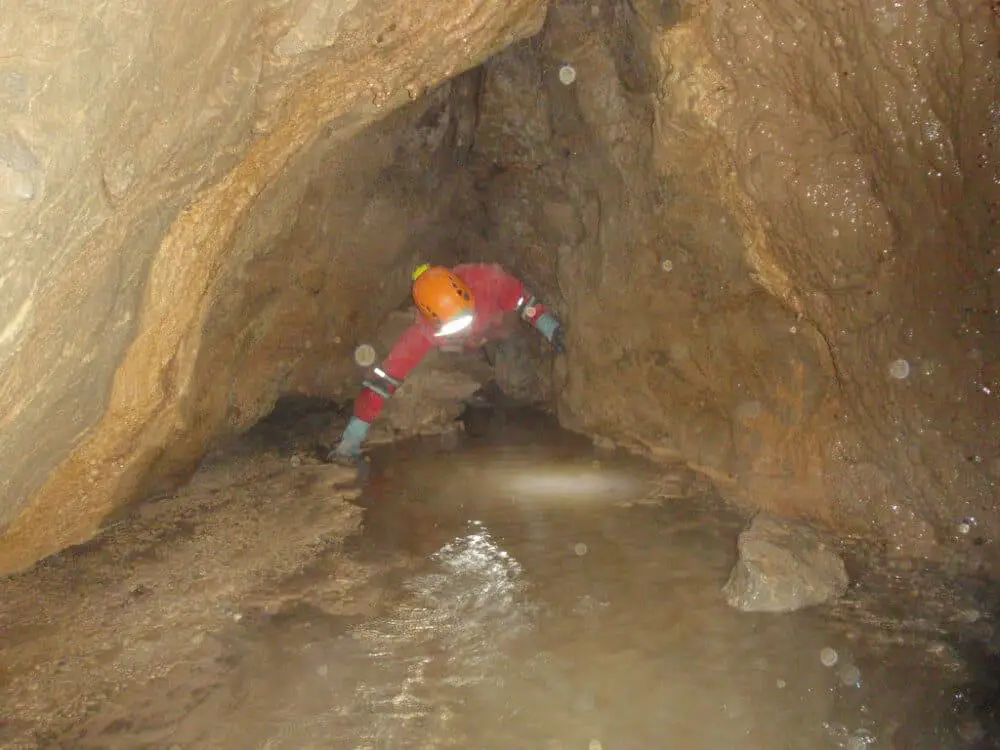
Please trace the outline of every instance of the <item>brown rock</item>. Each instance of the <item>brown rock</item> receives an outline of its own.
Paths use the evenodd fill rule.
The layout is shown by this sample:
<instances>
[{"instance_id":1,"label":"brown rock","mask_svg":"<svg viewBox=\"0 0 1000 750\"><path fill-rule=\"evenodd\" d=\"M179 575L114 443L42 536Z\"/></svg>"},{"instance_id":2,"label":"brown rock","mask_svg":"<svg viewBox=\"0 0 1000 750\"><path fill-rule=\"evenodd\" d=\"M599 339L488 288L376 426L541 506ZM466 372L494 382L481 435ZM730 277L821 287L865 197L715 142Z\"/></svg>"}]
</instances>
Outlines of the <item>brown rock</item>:
<instances>
[{"instance_id":1,"label":"brown rock","mask_svg":"<svg viewBox=\"0 0 1000 750\"><path fill-rule=\"evenodd\" d=\"M5 477L0 505L0 571L18 569L47 554L89 537L111 507L142 489L151 473L185 474L213 434L253 423L300 372L308 390L343 382L345 370L324 366L345 354L330 342L365 333L360 323L406 289L402 242L433 233L435 211L447 207L449 188L428 165L442 159L431 125L449 117L447 88L359 136L360 131L410 99L407 89L428 88L475 65L494 50L538 29L545 8L533 0L504 3L279 3L272 9L248 0L221 5L187 2L138 9L134 3L84 3L56 13L38 5L4 14L4 61L0 70L0 188L0 234L10 246L0 303L4 323L0 337L0 473ZM316 277L317 260L328 274Z\"/></svg>"},{"instance_id":2,"label":"brown rock","mask_svg":"<svg viewBox=\"0 0 1000 750\"><path fill-rule=\"evenodd\" d=\"M818 605L837 598L845 593L849 581L843 562L816 531L806 525L758 515L738 538L739 558L723 590L729 605L744 612L787 612Z\"/></svg>"},{"instance_id":3,"label":"brown rock","mask_svg":"<svg viewBox=\"0 0 1000 750\"><path fill-rule=\"evenodd\" d=\"M660 13L652 2L607 9L614 21L567 2L553 5L540 44L519 44L517 70L538 70L542 88L484 83L493 112L545 108L551 133L546 143L534 124L522 138L486 118L476 148L494 159L488 211L493 243L513 249L514 265L530 276L568 321L568 377L560 391L559 417L573 428L645 445L671 444L739 504L825 520L886 538L901 554L927 554L965 515L1000 523L989 459L1000 452L1000 399L991 384L997 353L980 344L1000 336L996 263L997 136L990 112L1000 68L994 22L984 4L963 1L932 19L915 6L887 11L878 6L804 9L779 0L758 4L686 4L683 14ZM553 78L560 64L572 64L577 76L569 88ZM907 379L893 378L888 369L897 358L911 362ZM551 209L571 203L573 216Z\"/></svg>"}]
</instances>

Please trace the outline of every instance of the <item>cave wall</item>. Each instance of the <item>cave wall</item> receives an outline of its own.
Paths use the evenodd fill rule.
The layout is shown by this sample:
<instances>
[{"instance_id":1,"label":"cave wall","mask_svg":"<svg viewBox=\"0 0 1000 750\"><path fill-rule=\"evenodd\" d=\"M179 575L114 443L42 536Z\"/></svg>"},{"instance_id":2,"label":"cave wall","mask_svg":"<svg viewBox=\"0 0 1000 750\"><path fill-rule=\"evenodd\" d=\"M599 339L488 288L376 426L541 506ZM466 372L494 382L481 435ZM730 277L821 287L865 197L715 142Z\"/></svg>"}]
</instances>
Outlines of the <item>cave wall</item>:
<instances>
[{"instance_id":1,"label":"cave wall","mask_svg":"<svg viewBox=\"0 0 1000 750\"><path fill-rule=\"evenodd\" d=\"M737 502L830 521L846 529L876 532L899 554L940 552L937 543L981 544L994 555L989 533L997 528L998 413L997 134L997 19L982 2L841 2L829 7L786 0L670 3L653 0L603 4L557 0L541 37L522 42L487 63L474 165L489 213L489 244L510 253L510 263L538 286L567 319L571 349L560 389L560 417L571 427L606 436L655 456L683 456ZM565 86L557 75L561 65L572 64L577 78ZM965 519L974 519L969 536L958 533Z\"/></svg>"},{"instance_id":2,"label":"cave wall","mask_svg":"<svg viewBox=\"0 0 1000 750\"><path fill-rule=\"evenodd\" d=\"M903 553L960 538L957 531L964 518L977 519L983 538L997 531L998 438L997 365L998 301L995 207L997 196L997 20L981 2L840 3L835 7L813 7L806 3L774 2L759 7L739 2L701 9L686 26L661 35L657 52L669 73L664 86L676 93L660 121L662 157L686 150L684 130L713 138L712 157L725 160L710 182L739 223L756 282L801 317L796 329L809 336L828 365L830 408L807 431L816 441L820 492L811 505L827 506L839 520L881 532ZM769 65L735 65L744 55ZM693 66L691 44L705 53Z\"/></svg>"},{"instance_id":3,"label":"cave wall","mask_svg":"<svg viewBox=\"0 0 1000 750\"><path fill-rule=\"evenodd\" d=\"M353 351L359 343L369 342L381 321L406 297L412 267L429 254L446 263L454 261L461 228L449 219L461 210L467 192L465 174L456 167L462 152L455 135L466 126L468 95L450 80L427 92L422 98L365 128L331 126L326 134L305 150L261 195L264 211L252 213L233 238L238 250L216 283L217 289L205 319L191 377L192 388L179 405L180 421L167 441L149 445L152 474L138 473L146 490L172 486L196 465L207 445L248 429L271 410L280 395L296 394L350 401L366 372L354 364Z\"/></svg>"},{"instance_id":4,"label":"cave wall","mask_svg":"<svg viewBox=\"0 0 1000 750\"><path fill-rule=\"evenodd\" d=\"M551 384L563 423L660 457L683 457L735 501L876 532L905 554L955 539L958 522L974 519L961 542L996 549L998 448L997 269L997 27L989 4L844 0L829 6L782 0L555 1L548 10L536 1L406 4L393 0L240 0L215 7L182 0L173 4L40 2L5 15L0 82L0 532L0 572L15 570L90 535L116 505L189 473L212 440L253 424L283 392L349 397L358 384L350 350L373 339L404 296L412 260L502 259L542 293L567 322L570 350ZM569 63L577 78L560 83L559 68Z\"/></svg>"},{"instance_id":5,"label":"cave wall","mask_svg":"<svg viewBox=\"0 0 1000 750\"><path fill-rule=\"evenodd\" d=\"M545 7L534 0L413 4L384 0L325 3L318 0L248 0L212 5L182 1L174 3L130 2L37 3L5 11L0 38L5 51L0 67L0 235L2 246L0 362L0 572L16 570L51 552L89 538L107 513L158 479L189 472L211 436L246 425L264 413L278 391L297 389L295 378L344 352L344 329L358 316L388 301L362 301L366 289L344 283L360 270L370 280L415 249L413 242L449 199L446 186L432 202L427 179L403 186L440 149L419 117L442 103L421 95L541 26ZM382 131L359 136L364 128L417 99L415 111ZM432 206L415 238L392 229L396 221L411 220ZM301 219L310 211L332 211L325 228L305 230ZM334 372L303 376L327 382Z\"/></svg>"}]
</instances>

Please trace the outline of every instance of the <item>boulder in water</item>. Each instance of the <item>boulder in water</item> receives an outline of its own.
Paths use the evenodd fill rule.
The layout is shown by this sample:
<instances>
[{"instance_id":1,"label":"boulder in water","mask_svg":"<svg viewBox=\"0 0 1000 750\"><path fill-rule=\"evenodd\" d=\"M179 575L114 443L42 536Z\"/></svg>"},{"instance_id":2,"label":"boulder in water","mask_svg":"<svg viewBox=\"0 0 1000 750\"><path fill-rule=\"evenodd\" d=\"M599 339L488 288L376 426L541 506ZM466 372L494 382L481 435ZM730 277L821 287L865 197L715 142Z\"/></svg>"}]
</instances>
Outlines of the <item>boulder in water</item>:
<instances>
[{"instance_id":1,"label":"boulder in water","mask_svg":"<svg viewBox=\"0 0 1000 750\"><path fill-rule=\"evenodd\" d=\"M760 513L738 537L739 559L723 589L729 604L743 612L790 612L841 597L848 586L848 577L842 560L815 529L805 524L780 519Z\"/></svg>"}]
</instances>

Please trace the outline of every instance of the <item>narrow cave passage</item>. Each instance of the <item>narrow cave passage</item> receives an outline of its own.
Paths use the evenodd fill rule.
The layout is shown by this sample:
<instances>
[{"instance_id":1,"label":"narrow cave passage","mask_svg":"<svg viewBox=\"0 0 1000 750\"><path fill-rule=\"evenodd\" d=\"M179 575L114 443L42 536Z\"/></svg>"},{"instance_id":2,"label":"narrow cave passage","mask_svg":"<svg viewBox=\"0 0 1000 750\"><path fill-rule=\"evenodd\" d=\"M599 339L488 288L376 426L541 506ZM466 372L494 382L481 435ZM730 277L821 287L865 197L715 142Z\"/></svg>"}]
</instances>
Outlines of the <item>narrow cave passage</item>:
<instances>
[{"instance_id":1,"label":"narrow cave passage","mask_svg":"<svg viewBox=\"0 0 1000 750\"><path fill-rule=\"evenodd\" d=\"M917 61L932 35L886 11L844 19L776 11L767 17L734 2L720 15L682 3L555 1L540 31L442 83L403 90L390 112L353 111L324 124L241 213L196 327L149 377L175 401L114 456L124 478L97 491L101 468L67 514L57 500L0 540L0 623L0 745L13 748L690 748L700 750L990 748L1000 743L996 629L997 408L996 277L978 147L919 122L914 132L884 133L886 112L863 99L879 86L827 70L845 51L870 54L862 29L909 29ZM407 291L417 264L501 263L566 326L564 355L514 313L488 347L437 349L422 359L370 426L359 471L328 462L364 386L417 315ZM923 147L944 161L947 141L967 194L924 177ZM981 80L955 108L963 132L982 115ZM713 59L751 53L758 64L725 79ZM809 66L782 68L793 38L810 44ZM925 90L895 92L920 120ZM909 161L887 146L871 164L868 150L881 139L912 150ZM968 13L960 43L986 54ZM841 109L831 115L824 86L835 86Z\"/></svg>"}]
</instances>

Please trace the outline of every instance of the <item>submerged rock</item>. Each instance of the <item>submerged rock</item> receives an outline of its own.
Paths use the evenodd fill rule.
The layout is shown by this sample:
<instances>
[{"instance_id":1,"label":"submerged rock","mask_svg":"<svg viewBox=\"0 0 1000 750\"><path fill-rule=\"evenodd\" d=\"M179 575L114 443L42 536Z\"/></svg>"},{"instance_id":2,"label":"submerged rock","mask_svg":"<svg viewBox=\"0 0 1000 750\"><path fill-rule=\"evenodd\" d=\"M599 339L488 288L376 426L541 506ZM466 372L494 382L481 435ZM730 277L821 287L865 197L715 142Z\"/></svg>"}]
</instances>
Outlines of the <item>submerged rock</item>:
<instances>
[{"instance_id":1,"label":"submerged rock","mask_svg":"<svg viewBox=\"0 0 1000 750\"><path fill-rule=\"evenodd\" d=\"M739 535L739 559L723 589L729 604L743 612L788 612L820 604L843 595L848 585L848 578L842 559L825 544L820 535L810 526L761 514L755 517L749 527Z\"/></svg>"}]
</instances>

